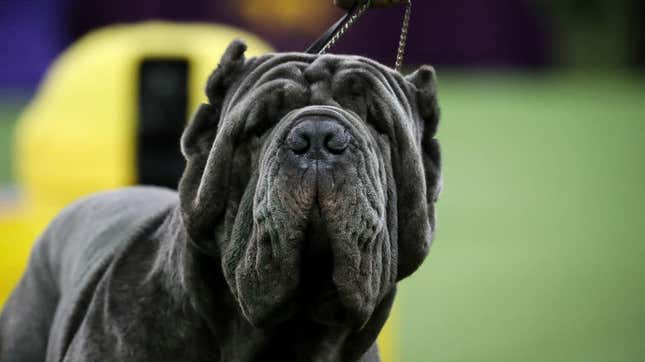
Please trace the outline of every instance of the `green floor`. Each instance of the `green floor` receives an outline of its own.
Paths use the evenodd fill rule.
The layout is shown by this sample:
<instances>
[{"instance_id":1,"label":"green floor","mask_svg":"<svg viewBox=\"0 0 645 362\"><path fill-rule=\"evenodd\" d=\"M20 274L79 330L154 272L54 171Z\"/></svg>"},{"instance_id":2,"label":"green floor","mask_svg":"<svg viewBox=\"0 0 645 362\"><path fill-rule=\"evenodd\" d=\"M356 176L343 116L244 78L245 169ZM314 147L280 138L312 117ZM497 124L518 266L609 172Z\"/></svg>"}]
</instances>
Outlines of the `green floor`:
<instances>
[{"instance_id":1,"label":"green floor","mask_svg":"<svg viewBox=\"0 0 645 362\"><path fill-rule=\"evenodd\" d=\"M603 76L600 71L591 78L581 75L536 77L524 76L490 77L447 76L439 83L444 114L440 137L443 142L445 167L444 194L440 201L438 236L426 265L401 287L403 298L399 301L402 361L569 361L645 361L645 78Z\"/></svg>"},{"instance_id":2,"label":"green floor","mask_svg":"<svg viewBox=\"0 0 645 362\"><path fill-rule=\"evenodd\" d=\"M439 70L443 123L440 131L445 161L444 192L440 202L438 236L428 261L414 277L402 283L397 304L398 351L402 361L533 361L565 362L645 361L645 235L645 119L645 78L626 74L608 75L606 71L575 75L484 75L444 74ZM0 183L9 179L7 156L7 133L16 114L15 107L6 107L0 108Z\"/></svg>"},{"instance_id":3,"label":"green floor","mask_svg":"<svg viewBox=\"0 0 645 362\"><path fill-rule=\"evenodd\" d=\"M25 101L13 99L14 97L9 98L13 98L10 100L0 98L0 187L1 187L13 181L13 167L11 154L12 144L12 137L15 125L15 121L18 117Z\"/></svg>"}]
</instances>

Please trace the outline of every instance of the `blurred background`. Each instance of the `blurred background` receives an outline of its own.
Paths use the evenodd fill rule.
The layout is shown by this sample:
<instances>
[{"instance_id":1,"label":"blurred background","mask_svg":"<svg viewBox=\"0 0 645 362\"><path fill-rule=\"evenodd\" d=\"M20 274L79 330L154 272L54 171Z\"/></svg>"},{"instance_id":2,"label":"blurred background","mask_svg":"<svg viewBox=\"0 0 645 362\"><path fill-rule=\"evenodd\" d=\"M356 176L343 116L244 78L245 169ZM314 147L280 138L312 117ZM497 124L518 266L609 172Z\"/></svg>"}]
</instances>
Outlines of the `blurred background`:
<instances>
[{"instance_id":1,"label":"blurred background","mask_svg":"<svg viewBox=\"0 0 645 362\"><path fill-rule=\"evenodd\" d=\"M415 275L401 283L395 315L387 333L386 359L399 361L645 361L645 181L645 2L634 0L415 0L406 60L407 69L430 63L437 69L443 117L439 135L444 150L444 192L438 205L438 235L428 260ZM252 55L270 51L302 51L342 14L329 0L122 0L100 1L62 0L0 0L0 305L22 271L33 238L59 209L82 194L137 183L174 186L183 166L176 143L184 123L201 99L204 81L230 38L248 39ZM394 63L403 7L370 10L332 51L369 56L390 65Z\"/></svg>"}]
</instances>

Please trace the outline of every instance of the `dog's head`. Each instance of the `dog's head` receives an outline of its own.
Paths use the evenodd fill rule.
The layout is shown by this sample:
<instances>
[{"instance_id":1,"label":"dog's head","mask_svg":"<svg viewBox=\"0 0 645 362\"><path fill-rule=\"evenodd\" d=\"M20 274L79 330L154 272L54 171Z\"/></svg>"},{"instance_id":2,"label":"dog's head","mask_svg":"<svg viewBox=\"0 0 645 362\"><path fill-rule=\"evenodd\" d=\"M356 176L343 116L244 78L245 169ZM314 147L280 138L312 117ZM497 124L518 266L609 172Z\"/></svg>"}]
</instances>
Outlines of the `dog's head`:
<instances>
[{"instance_id":1,"label":"dog's head","mask_svg":"<svg viewBox=\"0 0 645 362\"><path fill-rule=\"evenodd\" d=\"M202 105L182 137L182 150L187 160L187 166L179 187L183 219L193 241L219 260L226 280L246 319L255 326L262 327L286 320L295 313L304 313L315 321L331 325L347 325L357 329L364 325L395 283L417 269L427 255L434 231L434 204L440 188L440 160L438 143L434 138L438 121L434 70L424 66L407 77L373 61L358 56L314 55L297 53L273 54L247 60L244 56L245 45L237 40L231 44L207 84L208 104Z\"/></svg>"}]
</instances>

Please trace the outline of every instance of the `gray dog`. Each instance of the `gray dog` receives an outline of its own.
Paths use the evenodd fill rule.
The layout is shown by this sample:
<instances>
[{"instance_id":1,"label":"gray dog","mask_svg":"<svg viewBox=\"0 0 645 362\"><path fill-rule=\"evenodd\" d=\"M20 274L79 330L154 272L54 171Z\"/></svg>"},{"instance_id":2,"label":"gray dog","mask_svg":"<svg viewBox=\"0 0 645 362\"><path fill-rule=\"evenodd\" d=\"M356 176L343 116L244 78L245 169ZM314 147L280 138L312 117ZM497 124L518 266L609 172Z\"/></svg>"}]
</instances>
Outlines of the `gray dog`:
<instances>
[{"instance_id":1,"label":"gray dog","mask_svg":"<svg viewBox=\"0 0 645 362\"><path fill-rule=\"evenodd\" d=\"M0 361L379 361L375 339L389 315L398 281L415 271L427 255L434 231L434 204L440 188L440 155L435 135L438 121L434 71L424 66L407 77L363 57L291 53L273 54L245 60L245 45L237 40L231 44L206 85L209 104L201 105L180 141L187 165L177 193L163 189L138 187L95 195L70 206L55 219L34 246L27 271L7 303L0 319Z\"/></svg>"}]
</instances>

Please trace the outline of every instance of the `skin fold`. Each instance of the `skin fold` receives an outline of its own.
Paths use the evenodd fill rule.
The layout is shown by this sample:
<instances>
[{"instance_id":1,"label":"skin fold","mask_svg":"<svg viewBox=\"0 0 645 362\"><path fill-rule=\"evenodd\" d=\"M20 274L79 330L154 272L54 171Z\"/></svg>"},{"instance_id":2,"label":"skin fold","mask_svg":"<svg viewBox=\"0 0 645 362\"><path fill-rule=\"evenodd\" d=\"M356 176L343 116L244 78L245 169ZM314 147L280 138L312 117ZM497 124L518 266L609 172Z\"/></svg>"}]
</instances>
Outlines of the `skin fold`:
<instances>
[{"instance_id":1,"label":"skin fold","mask_svg":"<svg viewBox=\"0 0 645 362\"><path fill-rule=\"evenodd\" d=\"M232 42L206 85L207 102L198 109L180 141L187 165L177 192L157 188L139 187L99 194L80 201L63 211L36 242L27 271L0 315L0 361L215 361L379 361L375 341L387 318L396 292L396 283L414 272L426 258L435 230L434 204L441 189L439 144L435 138L439 116L433 68L424 66L406 77L365 57L292 53L272 54L246 60L244 43Z\"/></svg>"}]
</instances>

